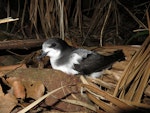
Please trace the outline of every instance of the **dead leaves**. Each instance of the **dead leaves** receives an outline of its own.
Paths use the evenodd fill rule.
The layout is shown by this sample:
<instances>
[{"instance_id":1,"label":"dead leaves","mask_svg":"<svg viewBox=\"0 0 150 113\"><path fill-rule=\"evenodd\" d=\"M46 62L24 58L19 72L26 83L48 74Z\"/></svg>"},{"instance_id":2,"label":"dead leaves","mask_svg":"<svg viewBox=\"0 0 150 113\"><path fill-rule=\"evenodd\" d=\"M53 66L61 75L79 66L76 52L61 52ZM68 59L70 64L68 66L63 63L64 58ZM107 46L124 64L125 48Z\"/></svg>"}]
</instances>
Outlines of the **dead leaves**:
<instances>
[{"instance_id":1,"label":"dead leaves","mask_svg":"<svg viewBox=\"0 0 150 113\"><path fill-rule=\"evenodd\" d=\"M21 80L21 79L14 77L10 77L6 79L6 83L7 81L8 83L11 88L9 92L10 92L17 98L19 98L24 99L25 97L25 88Z\"/></svg>"},{"instance_id":2,"label":"dead leaves","mask_svg":"<svg viewBox=\"0 0 150 113\"><path fill-rule=\"evenodd\" d=\"M0 112L3 113L10 113L10 112L17 104L17 100L15 96L9 93L8 94L4 94L2 90L2 88L0 85Z\"/></svg>"},{"instance_id":3,"label":"dead leaves","mask_svg":"<svg viewBox=\"0 0 150 113\"><path fill-rule=\"evenodd\" d=\"M26 112L27 111L32 112L36 112L40 109L42 111L67 111L65 112L74 111L88 111L95 110L95 107L89 104L88 104L87 100L83 98L80 94L80 89L78 86L79 82L80 84L81 82L78 76L70 76L63 73L62 72L51 69L43 69L29 68L27 69L19 69L15 70L7 75L10 77L2 77L3 79L3 83L9 87L8 92L16 98L17 102L17 104L10 109L10 111L16 111L22 113ZM45 91L45 96L44 94Z\"/></svg>"},{"instance_id":4,"label":"dead leaves","mask_svg":"<svg viewBox=\"0 0 150 113\"><path fill-rule=\"evenodd\" d=\"M27 98L32 98L36 100L42 96L43 96L45 89L44 85L39 81L35 81L31 80L33 81L23 81L26 88Z\"/></svg>"},{"instance_id":5,"label":"dead leaves","mask_svg":"<svg viewBox=\"0 0 150 113\"><path fill-rule=\"evenodd\" d=\"M12 77L4 78L6 77L1 77L0 94L0 113L10 113L15 106L20 104L22 103L19 103L18 99L25 100L27 98L31 98L36 100L37 99L41 97L42 96L43 96L45 89L44 85L39 81L27 80L22 79L17 77ZM6 86L10 88L11 89L6 90ZM5 92L7 93L4 93Z\"/></svg>"}]
</instances>

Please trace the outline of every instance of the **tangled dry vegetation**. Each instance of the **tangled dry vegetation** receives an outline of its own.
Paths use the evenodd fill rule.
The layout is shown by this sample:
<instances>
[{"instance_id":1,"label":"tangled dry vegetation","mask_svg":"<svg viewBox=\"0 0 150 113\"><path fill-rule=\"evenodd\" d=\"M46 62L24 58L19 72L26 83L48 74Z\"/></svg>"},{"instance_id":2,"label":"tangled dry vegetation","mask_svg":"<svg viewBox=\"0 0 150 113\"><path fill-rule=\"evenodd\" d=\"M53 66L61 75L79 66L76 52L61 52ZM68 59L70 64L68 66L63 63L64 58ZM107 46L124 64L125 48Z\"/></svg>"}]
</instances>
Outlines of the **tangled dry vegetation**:
<instances>
[{"instance_id":1,"label":"tangled dry vegetation","mask_svg":"<svg viewBox=\"0 0 150 113\"><path fill-rule=\"evenodd\" d=\"M149 12L149 2L138 3L134 7L130 6L132 10L130 10L123 4L127 4L127 2L122 1L122 3L118 0L108 0L104 1L100 0L100 1L96 0L82 1L78 0L76 1L70 0L66 1L60 0L53 0L47 1L49 0L41 1L40 0L34 1L29 1L25 0L24 2L18 0L14 6L12 1L4 2L5 4L1 4L0 8L3 12L4 8L8 18L10 16L14 18L19 17L19 21L11 23L7 23L7 27L1 27L9 32L3 32L1 31L3 35L13 38L18 39L26 39L30 38L39 39L48 38L52 36L60 35L62 39L68 38L74 41L78 41L78 43L88 45L93 45L87 40L93 41L99 43L94 43L94 45L105 45L109 44L114 45L131 43L131 41L141 36L148 36L148 28L146 24L146 18L145 11ZM138 40L145 40L145 38L141 39ZM132 2L128 4L135 4ZM137 35L134 37L135 33ZM133 32L134 29L134 34Z\"/></svg>"}]
</instances>

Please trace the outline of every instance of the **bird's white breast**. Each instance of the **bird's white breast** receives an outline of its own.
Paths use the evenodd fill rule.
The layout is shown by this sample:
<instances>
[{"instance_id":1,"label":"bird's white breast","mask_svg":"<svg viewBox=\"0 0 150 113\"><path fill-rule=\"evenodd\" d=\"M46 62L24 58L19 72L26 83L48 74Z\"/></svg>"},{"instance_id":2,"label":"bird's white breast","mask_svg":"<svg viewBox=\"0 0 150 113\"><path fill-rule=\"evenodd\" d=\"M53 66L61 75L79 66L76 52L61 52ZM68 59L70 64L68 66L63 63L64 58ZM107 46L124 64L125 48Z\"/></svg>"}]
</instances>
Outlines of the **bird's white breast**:
<instances>
[{"instance_id":1,"label":"bird's white breast","mask_svg":"<svg viewBox=\"0 0 150 113\"><path fill-rule=\"evenodd\" d=\"M67 62L66 60L66 63L59 65L57 65L58 62L57 61L59 60L54 57L50 59L51 65L53 69L59 70L65 73L73 75L80 73L72 68L74 68L74 64L79 64L79 61L83 58L81 56L76 53L73 53L69 58Z\"/></svg>"}]
</instances>

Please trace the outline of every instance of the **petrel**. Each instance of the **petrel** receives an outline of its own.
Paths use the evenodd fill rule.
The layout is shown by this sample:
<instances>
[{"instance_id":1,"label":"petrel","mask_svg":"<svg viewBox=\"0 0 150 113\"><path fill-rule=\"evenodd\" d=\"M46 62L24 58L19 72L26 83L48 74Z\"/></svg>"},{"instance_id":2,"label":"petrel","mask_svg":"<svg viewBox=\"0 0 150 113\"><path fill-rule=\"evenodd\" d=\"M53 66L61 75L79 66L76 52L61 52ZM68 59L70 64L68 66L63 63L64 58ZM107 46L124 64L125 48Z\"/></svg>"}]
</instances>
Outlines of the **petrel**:
<instances>
[{"instance_id":1,"label":"petrel","mask_svg":"<svg viewBox=\"0 0 150 113\"><path fill-rule=\"evenodd\" d=\"M59 38L50 38L42 44L42 55L38 57L41 58L45 56L49 56L50 58L50 62L53 69L59 70L67 74L72 75L76 75L80 74L85 75L90 75L90 76L95 78L100 76L102 71L112 66L112 64L116 62L116 61L120 61L125 60L125 56L122 50L118 50L113 52L113 54L109 55L108 56L97 53L96 52L85 49L80 48L76 48L69 45L63 40Z\"/></svg>"}]
</instances>

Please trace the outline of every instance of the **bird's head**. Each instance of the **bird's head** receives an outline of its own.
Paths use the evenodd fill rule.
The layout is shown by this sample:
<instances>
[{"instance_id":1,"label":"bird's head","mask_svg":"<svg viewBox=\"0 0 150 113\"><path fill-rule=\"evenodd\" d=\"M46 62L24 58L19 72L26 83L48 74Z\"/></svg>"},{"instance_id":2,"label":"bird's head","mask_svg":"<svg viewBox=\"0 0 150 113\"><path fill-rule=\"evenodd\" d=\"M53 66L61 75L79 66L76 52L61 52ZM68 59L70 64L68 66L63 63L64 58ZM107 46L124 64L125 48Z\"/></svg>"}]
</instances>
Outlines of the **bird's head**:
<instances>
[{"instance_id":1,"label":"bird's head","mask_svg":"<svg viewBox=\"0 0 150 113\"><path fill-rule=\"evenodd\" d=\"M39 57L41 58L45 56L49 56L51 58L55 58L56 59L60 57L61 56L61 52L68 47L68 44L66 42L59 38L51 38L49 39L42 44L42 55Z\"/></svg>"}]
</instances>

